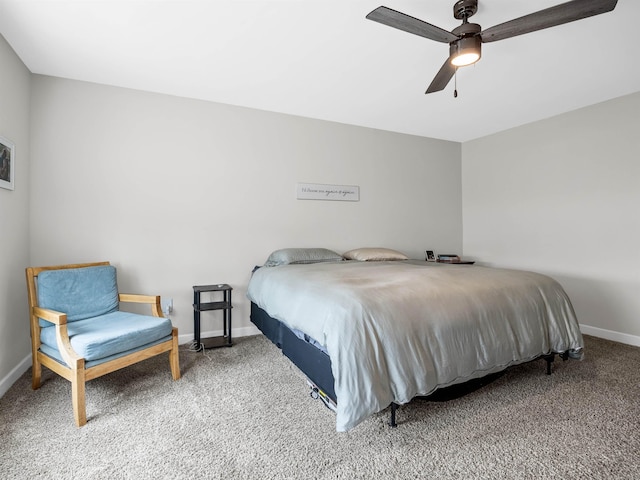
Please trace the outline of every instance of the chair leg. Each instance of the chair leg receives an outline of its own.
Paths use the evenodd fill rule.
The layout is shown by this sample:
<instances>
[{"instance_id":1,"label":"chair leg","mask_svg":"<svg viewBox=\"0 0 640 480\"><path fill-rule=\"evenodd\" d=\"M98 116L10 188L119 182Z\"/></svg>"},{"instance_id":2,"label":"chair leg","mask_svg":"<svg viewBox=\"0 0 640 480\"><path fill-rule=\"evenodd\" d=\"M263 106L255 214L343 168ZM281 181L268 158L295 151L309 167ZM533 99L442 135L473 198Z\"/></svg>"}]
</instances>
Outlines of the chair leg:
<instances>
[{"instance_id":1,"label":"chair leg","mask_svg":"<svg viewBox=\"0 0 640 480\"><path fill-rule=\"evenodd\" d=\"M172 343L173 345L171 350L169 353L169 357L172 376L173 380L177 380L180 379L179 357L178 342L178 332L177 328L173 328L172 335Z\"/></svg>"},{"instance_id":2,"label":"chair leg","mask_svg":"<svg viewBox=\"0 0 640 480\"><path fill-rule=\"evenodd\" d=\"M82 427L87 423L86 414L85 389L85 376L84 361L80 362L82 368L78 368L73 371L72 390L72 400L75 422L78 427Z\"/></svg>"},{"instance_id":3,"label":"chair leg","mask_svg":"<svg viewBox=\"0 0 640 480\"><path fill-rule=\"evenodd\" d=\"M41 384L41 377L42 367L41 363L37 360L37 352L32 361L32 389L35 390L39 389Z\"/></svg>"}]
</instances>

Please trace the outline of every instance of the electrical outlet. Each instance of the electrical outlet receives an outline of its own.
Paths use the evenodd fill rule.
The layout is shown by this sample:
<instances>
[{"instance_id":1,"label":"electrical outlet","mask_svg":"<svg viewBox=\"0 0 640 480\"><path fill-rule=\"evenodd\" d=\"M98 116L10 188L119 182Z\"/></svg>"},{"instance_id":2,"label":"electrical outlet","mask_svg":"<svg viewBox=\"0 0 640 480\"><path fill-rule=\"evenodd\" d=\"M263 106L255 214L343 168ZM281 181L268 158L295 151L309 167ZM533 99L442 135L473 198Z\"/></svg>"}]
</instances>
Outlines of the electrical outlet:
<instances>
[{"instance_id":1,"label":"electrical outlet","mask_svg":"<svg viewBox=\"0 0 640 480\"><path fill-rule=\"evenodd\" d=\"M161 305L164 316L165 315L172 313L173 309L173 300L172 298L168 298L166 299L161 299Z\"/></svg>"}]
</instances>

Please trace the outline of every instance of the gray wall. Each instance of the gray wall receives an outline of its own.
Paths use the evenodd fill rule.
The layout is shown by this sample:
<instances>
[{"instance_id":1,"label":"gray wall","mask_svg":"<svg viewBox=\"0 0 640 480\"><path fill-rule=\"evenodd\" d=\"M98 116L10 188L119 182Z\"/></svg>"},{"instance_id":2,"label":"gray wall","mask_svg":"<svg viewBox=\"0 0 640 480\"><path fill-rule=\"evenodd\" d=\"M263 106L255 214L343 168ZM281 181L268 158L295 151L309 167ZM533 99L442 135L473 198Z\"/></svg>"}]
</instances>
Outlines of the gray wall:
<instances>
[{"instance_id":1,"label":"gray wall","mask_svg":"<svg viewBox=\"0 0 640 480\"><path fill-rule=\"evenodd\" d=\"M264 262L271 251L281 248L322 246L341 252L361 246L387 246L421 259L426 248L459 251L462 247L460 144L212 103L37 75L33 77L32 112L32 162L31 261L35 265L109 260L119 268L120 290L152 294L174 299L173 322L178 326L183 340L193 338L192 285L226 282L233 286L233 320L238 333L252 332L245 292L253 267ZM296 182L360 186L360 202L296 200ZM209 314L202 330L211 331L221 328L220 320Z\"/></svg>"},{"instance_id":2,"label":"gray wall","mask_svg":"<svg viewBox=\"0 0 640 480\"><path fill-rule=\"evenodd\" d=\"M639 123L640 93L467 143L460 144L168 96L30 74L4 40L0 38L0 64L4 76L0 88L0 133L17 143L16 191L0 190L0 222L5 253L0 259L0 394L27 368L30 354L24 266L110 259L119 269L120 290L163 295L174 299L174 318L184 342L192 336L192 285L225 282L234 286L234 323L237 334L252 333L245 293L252 266L262 263L272 250L289 246L323 246L341 252L358 246L389 246L421 259L425 249L460 251L488 264L537 270L558 278L570 294L586 332L634 344L638 343L640 231L636 209L640 204ZM296 182L359 185L362 192L360 202L296 201ZM203 323L203 330L213 332L220 328L219 320Z\"/></svg>"},{"instance_id":3,"label":"gray wall","mask_svg":"<svg viewBox=\"0 0 640 480\"><path fill-rule=\"evenodd\" d=\"M24 271L29 259L29 127L29 115L30 73L1 35L0 38L0 135L15 143L15 162L14 191L0 188L0 244L2 248L0 261L0 397L8 387L23 371L30 353L29 326L27 312L26 288Z\"/></svg>"},{"instance_id":4,"label":"gray wall","mask_svg":"<svg viewBox=\"0 0 640 480\"><path fill-rule=\"evenodd\" d=\"M534 270L552 275L562 283L572 300L584 332L640 346L640 124L640 93L637 93L463 144L463 216L465 253L489 264Z\"/></svg>"}]
</instances>

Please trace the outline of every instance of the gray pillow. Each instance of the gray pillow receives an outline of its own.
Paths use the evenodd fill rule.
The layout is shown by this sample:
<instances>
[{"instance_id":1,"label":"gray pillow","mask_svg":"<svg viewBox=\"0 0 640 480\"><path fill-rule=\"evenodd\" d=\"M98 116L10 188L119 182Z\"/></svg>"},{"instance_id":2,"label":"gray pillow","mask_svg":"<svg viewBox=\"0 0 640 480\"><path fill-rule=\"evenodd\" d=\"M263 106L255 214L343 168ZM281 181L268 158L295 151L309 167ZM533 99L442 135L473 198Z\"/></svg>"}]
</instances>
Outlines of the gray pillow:
<instances>
[{"instance_id":1,"label":"gray pillow","mask_svg":"<svg viewBox=\"0 0 640 480\"><path fill-rule=\"evenodd\" d=\"M342 256L335 252L324 248L288 248L273 251L265 263L265 266L274 266L290 264L304 264L326 262L331 262L342 261Z\"/></svg>"}]
</instances>

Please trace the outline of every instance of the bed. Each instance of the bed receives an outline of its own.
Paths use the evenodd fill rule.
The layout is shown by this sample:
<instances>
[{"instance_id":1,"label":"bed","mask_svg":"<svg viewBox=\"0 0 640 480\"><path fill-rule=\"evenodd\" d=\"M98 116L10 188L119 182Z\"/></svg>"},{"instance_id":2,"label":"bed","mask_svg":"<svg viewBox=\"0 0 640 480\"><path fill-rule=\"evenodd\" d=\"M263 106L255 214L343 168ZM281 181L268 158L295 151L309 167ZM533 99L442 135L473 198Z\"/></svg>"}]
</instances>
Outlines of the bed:
<instances>
[{"instance_id":1,"label":"bed","mask_svg":"<svg viewBox=\"0 0 640 480\"><path fill-rule=\"evenodd\" d=\"M325 249L285 249L273 253L263 267L254 270L247 292L251 305L251 320L268 337L321 389L337 404L336 431L348 431L371 415L388 407L408 403L412 398L431 394L436 390L499 372L513 365L556 354L579 359L582 355L583 341L571 302L562 287L550 277L531 272L467 265L448 264L411 260L399 253L360 255L364 249L345 253L347 260L334 252L319 254Z\"/></svg>"}]
</instances>

